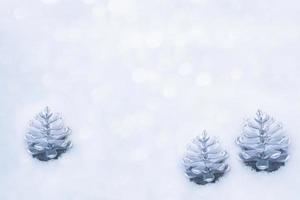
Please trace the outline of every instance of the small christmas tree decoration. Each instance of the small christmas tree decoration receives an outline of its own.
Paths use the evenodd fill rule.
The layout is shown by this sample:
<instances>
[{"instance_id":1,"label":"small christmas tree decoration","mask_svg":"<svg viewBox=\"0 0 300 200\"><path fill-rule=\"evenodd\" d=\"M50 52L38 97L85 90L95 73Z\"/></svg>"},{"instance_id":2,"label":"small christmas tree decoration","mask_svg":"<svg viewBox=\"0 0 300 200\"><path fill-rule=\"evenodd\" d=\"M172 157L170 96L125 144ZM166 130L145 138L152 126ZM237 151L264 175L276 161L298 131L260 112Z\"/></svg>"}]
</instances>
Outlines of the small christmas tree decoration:
<instances>
[{"instance_id":1,"label":"small christmas tree decoration","mask_svg":"<svg viewBox=\"0 0 300 200\"><path fill-rule=\"evenodd\" d=\"M194 139L188 147L187 152L183 160L183 164L185 168L185 172L187 177L192 181L200 185L204 185L208 183L212 183L219 179L222 176L229 170L228 164L226 164L226 160L228 156L227 152L221 149L218 141L213 138L209 137L205 131L203 131L202 135Z\"/></svg>"},{"instance_id":2,"label":"small christmas tree decoration","mask_svg":"<svg viewBox=\"0 0 300 200\"><path fill-rule=\"evenodd\" d=\"M68 150L72 145L68 138L71 132L69 128L64 126L63 119L59 113L54 113L50 112L49 108L47 106L43 111L36 115L36 117L31 121L30 126L27 133L25 137L26 142L28 146L28 149L32 156L42 161L47 161L51 159L57 159L60 155Z\"/></svg>"},{"instance_id":3,"label":"small christmas tree decoration","mask_svg":"<svg viewBox=\"0 0 300 200\"><path fill-rule=\"evenodd\" d=\"M277 122L272 118L268 115L263 113L259 109L254 119L248 120L243 130L242 136L237 138L237 144L241 147L241 152L239 155L242 161L248 166L250 166L257 171L266 171L270 172L278 169L285 164L288 159L288 154L289 138L284 135L283 129L281 124Z\"/></svg>"}]
</instances>

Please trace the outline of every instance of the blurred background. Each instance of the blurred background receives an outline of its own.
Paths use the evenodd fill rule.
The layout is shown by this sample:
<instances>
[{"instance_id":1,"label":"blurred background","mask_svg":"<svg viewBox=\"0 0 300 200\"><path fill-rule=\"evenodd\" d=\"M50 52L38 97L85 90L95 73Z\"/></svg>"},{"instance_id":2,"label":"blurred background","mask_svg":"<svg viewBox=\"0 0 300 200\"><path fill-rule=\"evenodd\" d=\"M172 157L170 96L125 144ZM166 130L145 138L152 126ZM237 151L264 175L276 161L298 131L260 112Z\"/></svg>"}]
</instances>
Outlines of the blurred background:
<instances>
[{"instance_id":1,"label":"blurred background","mask_svg":"<svg viewBox=\"0 0 300 200\"><path fill-rule=\"evenodd\" d=\"M300 2L293 0L282 1L276 0L253 1L232 0L29 0L0 0L0 192L1 200L51 200L120 200L125 199L148 200L210 200L223 199L234 200L249 199L279 200L283 199L296 200L298 196L300 159L299 151L300 107L300 68ZM238 148L235 144L236 137L240 134L245 118L253 117L259 108L283 123L291 141L291 157L286 166L273 173L257 173L244 166L238 159ZM66 123L72 130L73 149L56 161L40 162L27 153L24 137L30 120L47 105L54 111L63 113ZM220 139L221 144L230 154L229 164L232 170L216 184L200 186L188 181L181 166L182 156L190 140L204 130Z\"/></svg>"}]
</instances>

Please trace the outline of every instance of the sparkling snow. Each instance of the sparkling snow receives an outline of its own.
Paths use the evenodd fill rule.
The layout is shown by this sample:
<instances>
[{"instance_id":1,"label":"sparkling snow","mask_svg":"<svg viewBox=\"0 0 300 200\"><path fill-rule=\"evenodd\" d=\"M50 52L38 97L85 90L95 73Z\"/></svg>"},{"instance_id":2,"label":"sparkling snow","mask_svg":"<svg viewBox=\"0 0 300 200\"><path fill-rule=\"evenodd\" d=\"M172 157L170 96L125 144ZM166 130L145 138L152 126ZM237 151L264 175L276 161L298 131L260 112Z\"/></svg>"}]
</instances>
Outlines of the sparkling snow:
<instances>
[{"instance_id":1,"label":"sparkling snow","mask_svg":"<svg viewBox=\"0 0 300 200\"><path fill-rule=\"evenodd\" d=\"M0 159L0 200L7 200L121 200L125 199L140 200L215 200L219 199L238 200L262 199L267 200L299 200L300 170L299 136L300 124L300 68L300 3L295 0L279 1L193 0L18 0L1 0L0 5ZM242 165L237 156L239 150L234 141L240 133L245 118L254 116L258 107L285 124L286 133L291 139L291 157L287 165L273 173L257 173ZM200 186L190 182L185 178L181 163L181 159L187 145L193 137L201 133L203 129L218 137L222 145L230 154L229 163L231 171L215 184ZM29 121L47 105L54 111L61 112L67 125L73 129L71 137L74 147L57 161L39 162L27 153L24 138Z\"/></svg>"}]
</instances>

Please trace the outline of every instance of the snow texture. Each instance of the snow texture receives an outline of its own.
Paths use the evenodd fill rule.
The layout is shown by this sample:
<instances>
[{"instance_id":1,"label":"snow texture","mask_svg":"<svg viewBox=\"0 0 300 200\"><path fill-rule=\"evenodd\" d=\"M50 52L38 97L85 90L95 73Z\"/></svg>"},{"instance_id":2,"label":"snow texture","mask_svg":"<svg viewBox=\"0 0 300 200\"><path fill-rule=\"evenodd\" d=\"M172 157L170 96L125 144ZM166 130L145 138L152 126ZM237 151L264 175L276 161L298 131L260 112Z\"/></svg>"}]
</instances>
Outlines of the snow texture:
<instances>
[{"instance_id":1,"label":"snow texture","mask_svg":"<svg viewBox=\"0 0 300 200\"><path fill-rule=\"evenodd\" d=\"M300 2L295 0L253 0L249 1L227 0L209 1L205 0L6 0L0 0L0 200L51 200L121 200L125 199L140 200L212 200L299 199L300 170L300 122L300 68ZM290 138L289 161L277 171L269 173L252 171L239 160L239 148L234 142L241 133L244 120L255 113L258 108L278 119L285 125L286 135ZM47 105L54 111L63 113L65 123L72 129L71 141L74 147L58 159L44 162L31 158L24 140L29 120ZM187 145L193 138L200 134L203 129L216 136L229 155L228 163L231 169L224 177L214 184L202 186L193 183L186 179L181 161Z\"/></svg>"}]
</instances>

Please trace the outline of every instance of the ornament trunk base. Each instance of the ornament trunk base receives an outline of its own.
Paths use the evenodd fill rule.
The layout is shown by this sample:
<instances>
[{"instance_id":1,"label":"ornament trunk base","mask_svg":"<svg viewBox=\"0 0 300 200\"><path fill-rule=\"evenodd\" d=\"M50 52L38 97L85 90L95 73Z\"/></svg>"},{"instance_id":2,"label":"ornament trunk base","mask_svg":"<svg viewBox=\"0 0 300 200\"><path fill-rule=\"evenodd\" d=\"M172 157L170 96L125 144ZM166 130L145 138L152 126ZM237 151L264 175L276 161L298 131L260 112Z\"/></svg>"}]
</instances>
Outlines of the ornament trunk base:
<instances>
[{"instance_id":1,"label":"ornament trunk base","mask_svg":"<svg viewBox=\"0 0 300 200\"><path fill-rule=\"evenodd\" d=\"M248 161L244 162L246 166L248 166L255 170L255 171L259 172L261 171L272 172L277 170L281 167L285 165L285 163L274 162L266 160L264 161Z\"/></svg>"},{"instance_id":2,"label":"ornament trunk base","mask_svg":"<svg viewBox=\"0 0 300 200\"><path fill-rule=\"evenodd\" d=\"M199 185L204 185L210 183L214 183L218 181L223 175L224 177L224 173L215 173L213 174L206 174L199 177L191 178L190 177L190 181L195 183Z\"/></svg>"}]
</instances>

